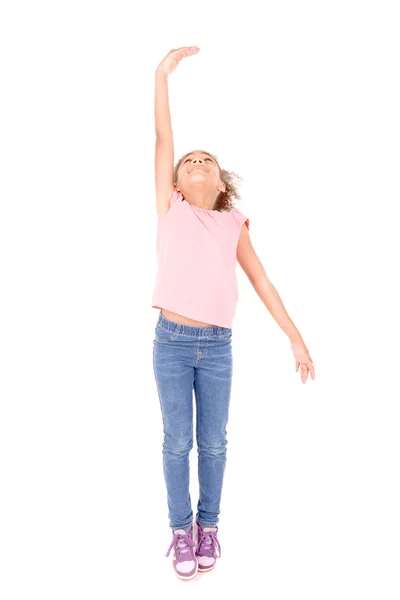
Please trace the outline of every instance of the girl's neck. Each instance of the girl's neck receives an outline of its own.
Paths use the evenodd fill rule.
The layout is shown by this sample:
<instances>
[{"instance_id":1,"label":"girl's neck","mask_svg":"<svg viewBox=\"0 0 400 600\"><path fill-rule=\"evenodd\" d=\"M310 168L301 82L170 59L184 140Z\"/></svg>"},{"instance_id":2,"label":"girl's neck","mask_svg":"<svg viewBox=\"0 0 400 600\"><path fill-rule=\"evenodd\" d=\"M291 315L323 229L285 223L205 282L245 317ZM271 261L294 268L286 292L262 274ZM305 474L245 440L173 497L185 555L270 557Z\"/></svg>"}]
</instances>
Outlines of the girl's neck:
<instances>
[{"instance_id":1,"label":"girl's neck","mask_svg":"<svg viewBox=\"0 0 400 600\"><path fill-rule=\"evenodd\" d=\"M217 197L217 193L213 190L208 191L200 190L192 190L188 193L183 193L184 198L191 204L200 208L207 210L213 210Z\"/></svg>"}]
</instances>

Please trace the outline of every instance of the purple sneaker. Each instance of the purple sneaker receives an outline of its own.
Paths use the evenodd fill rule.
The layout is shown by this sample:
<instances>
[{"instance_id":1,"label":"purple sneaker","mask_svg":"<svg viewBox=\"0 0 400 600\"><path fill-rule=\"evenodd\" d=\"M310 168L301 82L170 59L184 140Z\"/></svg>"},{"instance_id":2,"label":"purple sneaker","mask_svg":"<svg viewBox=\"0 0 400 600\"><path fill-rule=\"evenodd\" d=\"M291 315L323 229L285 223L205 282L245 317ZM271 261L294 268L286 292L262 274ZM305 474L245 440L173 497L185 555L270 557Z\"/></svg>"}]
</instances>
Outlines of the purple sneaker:
<instances>
[{"instance_id":1,"label":"purple sneaker","mask_svg":"<svg viewBox=\"0 0 400 600\"><path fill-rule=\"evenodd\" d=\"M196 548L195 555L198 560L198 571L201 572L208 571L214 568L216 563L216 558L221 556L221 551L219 542L217 538L218 527L201 526L196 519ZM216 553L218 548L218 554Z\"/></svg>"},{"instance_id":2,"label":"purple sneaker","mask_svg":"<svg viewBox=\"0 0 400 600\"><path fill-rule=\"evenodd\" d=\"M177 576L182 579L192 579L197 575L198 569L198 562L194 552L195 543L193 537L195 531L192 525L188 533L183 529L177 529L173 530L173 538L169 548L166 554L167 558L169 556L171 548L173 548L173 567Z\"/></svg>"}]
</instances>

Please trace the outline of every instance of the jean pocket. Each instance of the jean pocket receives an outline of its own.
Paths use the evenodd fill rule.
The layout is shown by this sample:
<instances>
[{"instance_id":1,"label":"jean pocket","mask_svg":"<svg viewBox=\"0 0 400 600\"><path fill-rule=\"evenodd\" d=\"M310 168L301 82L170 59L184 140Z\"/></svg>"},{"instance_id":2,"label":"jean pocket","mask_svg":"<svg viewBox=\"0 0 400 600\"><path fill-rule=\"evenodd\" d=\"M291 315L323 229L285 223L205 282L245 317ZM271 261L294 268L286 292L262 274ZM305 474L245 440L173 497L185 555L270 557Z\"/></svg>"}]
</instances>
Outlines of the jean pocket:
<instances>
[{"instance_id":1,"label":"jean pocket","mask_svg":"<svg viewBox=\"0 0 400 600\"><path fill-rule=\"evenodd\" d=\"M158 326L156 326L155 333L155 339L160 342L168 342L173 341L178 335L179 331L178 327L174 330L165 329L165 328Z\"/></svg>"}]
</instances>

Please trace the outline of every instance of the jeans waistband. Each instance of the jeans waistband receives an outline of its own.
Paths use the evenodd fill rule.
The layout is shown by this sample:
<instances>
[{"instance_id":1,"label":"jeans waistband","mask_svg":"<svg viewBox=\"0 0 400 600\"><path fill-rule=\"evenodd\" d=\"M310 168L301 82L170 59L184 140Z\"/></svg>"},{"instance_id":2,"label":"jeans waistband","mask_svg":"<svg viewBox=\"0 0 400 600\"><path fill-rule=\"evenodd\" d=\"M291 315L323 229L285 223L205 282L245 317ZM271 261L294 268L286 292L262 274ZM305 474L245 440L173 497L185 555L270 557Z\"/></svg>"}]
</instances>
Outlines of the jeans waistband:
<instances>
[{"instance_id":1,"label":"jeans waistband","mask_svg":"<svg viewBox=\"0 0 400 600\"><path fill-rule=\"evenodd\" d=\"M210 326L192 326L184 324L177 323L166 318L160 313L157 322L157 326L158 326L171 331L174 332L178 329L178 333L184 335L191 335L199 337L203 337L218 336L221 334L227 333L232 331L231 328L228 328L221 326L214 325Z\"/></svg>"}]
</instances>

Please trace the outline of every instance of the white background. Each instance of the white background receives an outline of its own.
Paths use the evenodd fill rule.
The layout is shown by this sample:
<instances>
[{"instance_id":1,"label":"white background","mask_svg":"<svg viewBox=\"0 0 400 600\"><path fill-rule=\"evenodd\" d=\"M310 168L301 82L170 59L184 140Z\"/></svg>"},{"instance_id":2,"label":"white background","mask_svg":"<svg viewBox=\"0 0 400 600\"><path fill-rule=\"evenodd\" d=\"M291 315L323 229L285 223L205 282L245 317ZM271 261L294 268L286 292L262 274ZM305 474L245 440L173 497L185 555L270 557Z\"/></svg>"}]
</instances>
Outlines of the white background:
<instances>
[{"instance_id":1,"label":"white background","mask_svg":"<svg viewBox=\"0 0 400 600\"><path fill-rule=\"evenodd\" d=\"M63 2L3 2L0 15L1 96L0 331L1 356L0 473L0 596L5 600L175 598L216 598L222 593L277 599L398 599L400 594L399 389L398 244L399 166L399 23L394 2L173 2L155 3L67 1ZM316 380L301 384L287 338L266 309L238 264L239 302L233 326L234 379L228 433L228 453L219 526L222 555L215 570L186 583L178 580L165 554L171 540L162 467L162 423L152 364L152 344L158 311L150 307L156 271L156 217L154 177L154 70L169 49L198 44L199 55L185 59L169 79L176 157L198 147L216 154L223 168L235 171L244 178L240 208L250 219L250 234L256 251L305 342L316 366ZM194 511L198 500L196 443L191 454L191 494Z\"/></svg>"}]
</instances>

